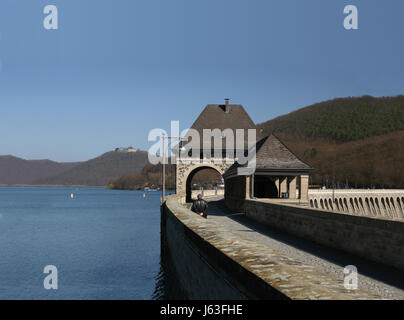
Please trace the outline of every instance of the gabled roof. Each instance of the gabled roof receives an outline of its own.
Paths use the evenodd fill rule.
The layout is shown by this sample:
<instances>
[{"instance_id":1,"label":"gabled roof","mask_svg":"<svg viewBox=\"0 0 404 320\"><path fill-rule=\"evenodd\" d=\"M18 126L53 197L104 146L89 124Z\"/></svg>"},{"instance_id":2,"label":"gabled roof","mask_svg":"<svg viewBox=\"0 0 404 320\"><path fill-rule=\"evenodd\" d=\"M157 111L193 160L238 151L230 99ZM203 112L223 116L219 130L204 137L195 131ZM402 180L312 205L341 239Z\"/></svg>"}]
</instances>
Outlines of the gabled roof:
<instances>
[{"instance_id":1,"label":"gabled roof","mask_svg":"<svg viewBox=\"0 0 404 320\"><path fill-rule=\"evenodd\" d=\"M245 110L242 105L236 105L230 104L228 113L225 112L225 105L207 105L191 127L201 133L203 129L218 129L223 130L229 128L234 130L239 129L255 129L256 127L254 123L249 116Z\"/></svg>"},{"instance_id":2,"label":"gabled roof","mask_svg":"<svg viewBox=\"0 0 404 320\"><path fill-rule=\"evenodd\" d=\"M301 160L294 154L274 135L270 135L257 142L256 147L256 154L255 173L263 173L267 172L298 174L310 173L314 169ZM235 163L226 172L223 176L233 176L238 168L248 167L246 163L242 165Z\"/></svg>"},{"instance_id":3,"label":"gabled roof","mask_svg":"<svg viewBox=\"0 0 404 320\"><path fill-rule=\"evenodd\" d=\"M312 168L301 160L294 154L274 135L271 135L264 138L257 142L256 149L256 169L269 169L273 170L282 169L307 169L311 170Z\"/></svg>"},{"instance_id":4,"label":"gabled roof","mask_svg":"<svg viewBox=\"0 0 404 320\"><path fill-rule=\"evenodd\" d=\"M232 130L235 138L237 129L244 129L244 139L245 149L247 149L248 135L248 129L256 129L256 126L245 110L242 105L228 104L228 112L226 112L226 105L215 105L211 104L206 106L190 128L197 130L200 136L201 142L200 146L203 147L203 130L208 129L212 130L217 129L221 130L230 129ZM226 138L223 141L223 148L225 148ZM213 138L210 142L213 148Z\"/></svg>"}]
</instances>

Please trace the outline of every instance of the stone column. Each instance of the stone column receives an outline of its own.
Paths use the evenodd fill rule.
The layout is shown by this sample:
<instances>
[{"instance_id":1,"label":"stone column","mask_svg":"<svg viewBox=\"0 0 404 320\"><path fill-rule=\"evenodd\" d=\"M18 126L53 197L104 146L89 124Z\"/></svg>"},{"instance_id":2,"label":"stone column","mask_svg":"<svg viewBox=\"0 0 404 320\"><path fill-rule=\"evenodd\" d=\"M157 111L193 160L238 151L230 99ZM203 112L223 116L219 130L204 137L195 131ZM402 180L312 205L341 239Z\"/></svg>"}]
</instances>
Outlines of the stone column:
<instances>
[{"instance_id":1,"label":"stone column","mask_svg":"<svg viewBox=\"0 0 404 320\"><path fill-rule=\"evenodd\" d=\"M289 183L289 198L292 199L296 199L296 185L297 177L293 177L293 179L292 177Z\"/></svg>"},{"instance_id":2,"label":"stone column","mask_svg":"<svg viewBox=\"0 0 404 320\"><path fill-rule=\"evenodd\" d=\"M300 178L300 190L299 195L300 193L300 199L303 201L308 201L308 194L309 176L307 175L301 175Z\"/></svg>"},{"instance_id":3,"label":"stone column","mask_svg":"<svg viewBox=\"0 0 404 320\"><path fill-rule=\"evenodd\" d=\"M185 198L186 194L186 181L185 176L186 166L182 161L178 161L177 159L176 172L176 194L180 196Z\"/></svg>"},{"instance_id":4,"label":"stone column","mask_svg":"<svg viewBox=\"0 0 404 320\"><path fill-rule=\"evenodd\" d=\"M287 191L287 178L285 177L281 178L280 179L280 192L279 196L282 197L282 193L288 192Z\"/></svg>"},{"instance_id":5,"label":"stone column","mask_svg":"<svg viewBox=\"0 0 404 320\"><path fill-rule=\"evenodd\" d=\"M397 198L396 203L397 212L399 217L402 219L404 218L404 211L399 198Z\"/></svg>"},{"instance_id":6,"label":"stone column","mask_svg":"<svg viewBox=\"0 0 404 320\"><path fill-rule=\"evenodd\" d=\"M246 199L251 199L251 185L252 181L251 176L246 176L246 196L245 194Z\"/></svg>"},{"instance_id":7,"label":"stone column","mask_svg":"<svg viewBox=\"0 0 404 320\"><path fill-rule=\"evenodd\" d=\"M275 184L277 188L278 195L278 199L280 196L280 180L279 178L275 178Z\"/></svg>"}]
</instances>

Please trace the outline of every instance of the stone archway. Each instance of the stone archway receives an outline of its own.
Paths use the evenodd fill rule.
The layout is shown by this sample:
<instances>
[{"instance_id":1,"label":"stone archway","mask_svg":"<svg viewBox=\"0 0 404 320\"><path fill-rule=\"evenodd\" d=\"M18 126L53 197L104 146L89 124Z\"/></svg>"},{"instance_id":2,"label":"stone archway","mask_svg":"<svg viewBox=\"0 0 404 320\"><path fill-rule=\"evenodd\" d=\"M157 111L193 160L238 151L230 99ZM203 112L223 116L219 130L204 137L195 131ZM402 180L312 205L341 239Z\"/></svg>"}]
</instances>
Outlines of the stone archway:
<instances>
[{"instance_id":1,"label":"stone archway","mask_svg":"<svg viewBox=\"0 0 404 320\"><path fill-rule=\"evenodd\" d=\"M221 176L222 174L215 168L210 167L212 166L201 166L196 168L189 173L187 178L186 181L186 202L191 202L192 200L192 182L195 175L199 172L206 169L210 170L214 170L216 172Z\"/></svg>"},{"instance_id":2,"label":"stone archway","mask_svg":"<svg viewBox=\"0 0 404 320\"><path fill-rule=\"evenodd\" d=\"M191 200L189 196L190 194L190 184L194 175L200 170L208 168L216 170L222 176L231 165L231 163L227 163L223 161L218 162L220 163L208 162L189 161L183 160L177 160L176 177L176 193L188 202Z\"/></svg>"}]
</instances>

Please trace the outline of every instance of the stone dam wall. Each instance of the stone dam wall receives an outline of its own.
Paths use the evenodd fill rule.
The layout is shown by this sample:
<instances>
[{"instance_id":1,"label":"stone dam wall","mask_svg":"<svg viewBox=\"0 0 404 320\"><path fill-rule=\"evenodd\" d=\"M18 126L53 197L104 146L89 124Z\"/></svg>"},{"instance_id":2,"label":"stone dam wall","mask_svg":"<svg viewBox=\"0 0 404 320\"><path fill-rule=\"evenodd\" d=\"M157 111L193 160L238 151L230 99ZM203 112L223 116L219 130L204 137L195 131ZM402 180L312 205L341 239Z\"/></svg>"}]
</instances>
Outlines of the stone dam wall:
<instances>
[{"instance_id":1,"label":"stone dam wall","mask_svg":"<svg viewBox=\"0 0 404 320\"><path fill-rule=\"evenodd\" d=\"M182 211L188 211L186 208L169 199L162 208L162 225L164 229L165 246L168 251L170 258L172 273L175 273L182 291L186 294L187 298L193 300L218 300L225 299L238 300L266 298L267 299L286 299L286 297L269 287L261 280L250 273L206 241L191 228L185 224L178 214ZM187 215L191 214L193 219L204 221L197 214L187 213ZM254 283L254 288L250 287Z\"/></svg>"},{"instance_id":2,"label":"stone dam wall","mask_svg":"<svg viewBox=\"0 0 404 320\"><path fill-rule=\"evenodd\" d=\"M404 221L404 190L386 189L377 189L373 190L359 189L341 189L329 190L309 190L309 204L311 208L321 209L329 211L338 212L354 215L372 217L391 220Z\"/></svg>"},{"instance_id":3,"label":"stone dam wall","mask_svg":"<svg viewBox=\"0 0 404 320\"><path fill-rule=\"evenodd\" d=\"M272 203L271 202L255 200L245 200L243 210L248 217L262 223L300 237L311 240L317 243L342 250L373 261L385 264L404 270L404 223L385 219L378 219L361 216L357 216L304 207L300 207L296 205Z\"/></svg>"},{"instance_id":4,"label":"stone dam wall","mask_svg":"<svg viewBox=\"0 0 404 320\"><path fill-rule=\"evenodd\" d=\"M262 244L240 237L213 221L199 217L182 204L181 198L173 195L168 197L162 208L162 241L170 262L170 272L175 273L178 284L187 299L221 300L226 299L280 299L284 300L295 299L379 299L380 297L361 289L350 291L345 289L341 281L333 276L281 254Z\"/></svg>"}]
</instances>

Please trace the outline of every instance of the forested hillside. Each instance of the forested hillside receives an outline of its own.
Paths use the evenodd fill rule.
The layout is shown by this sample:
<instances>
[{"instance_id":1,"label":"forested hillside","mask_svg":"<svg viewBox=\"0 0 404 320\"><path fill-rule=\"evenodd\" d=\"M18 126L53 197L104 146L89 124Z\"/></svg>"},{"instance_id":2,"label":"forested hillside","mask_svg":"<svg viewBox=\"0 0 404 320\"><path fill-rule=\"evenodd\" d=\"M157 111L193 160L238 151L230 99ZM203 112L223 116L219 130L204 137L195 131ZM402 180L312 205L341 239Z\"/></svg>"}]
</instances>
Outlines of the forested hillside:
<instances>
[{"instance_id":1,"label":"forested hillside","mask_svg":"<svg viewBox=\"0 0 404 320\"><path fill-rule=\"evenodd\" d=\"M261 136L273 133L279 137L298 156L316 169L311 179L312 184L331 186L335 183L338 187L393 188L404 188L404 96L375 98L368 96L357 98L341 98L316 104L293 112L258 125Z\"/></svg>"},{"instance_id":2,"label":"forested hillside","mask_svg":"<svg viewBox=\"0 0 404 320\"><path fill-rule=\"evenodd\" d=\"M279 133L283 133L297 138L301 140L306 138L313 139L324 139L341 143L376 136L382 135L394 132L404 130L404 95L393 97L387 97L375 98L370 96L366 96L355 98L340 98L315 104L276 118L258 125L262 134Z\"/></svg>"},{"instance_id":3,"label":"forested hillside","mask_svg":"<svg viewBox=\"0 0 404 320\"><path fill-rule=\"evenodd\" d=\"M115 189L127 189L131 190L136 189L143 189L144 187L157 188L161 188L162 184L162 165L155 165L147 164L140 174L125 174L118 178L110 182L109 187ZM212 188L212 185L221 182L221 175L212 169L206 169L196 173L191 182L199 187L202 186L206 189ZM166 189L175 189L175 165L168 164L166 167Z\"/></svg>"}]
</instances>

